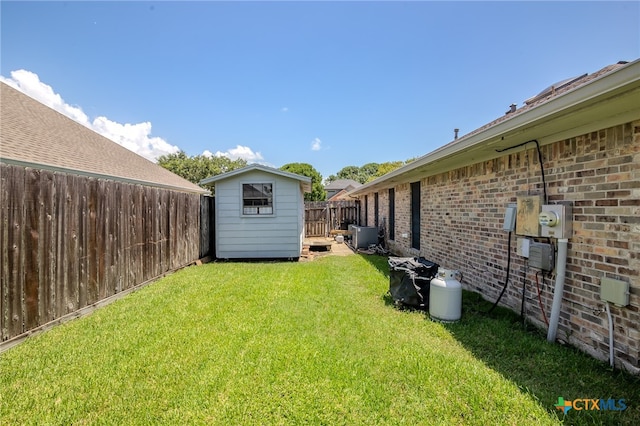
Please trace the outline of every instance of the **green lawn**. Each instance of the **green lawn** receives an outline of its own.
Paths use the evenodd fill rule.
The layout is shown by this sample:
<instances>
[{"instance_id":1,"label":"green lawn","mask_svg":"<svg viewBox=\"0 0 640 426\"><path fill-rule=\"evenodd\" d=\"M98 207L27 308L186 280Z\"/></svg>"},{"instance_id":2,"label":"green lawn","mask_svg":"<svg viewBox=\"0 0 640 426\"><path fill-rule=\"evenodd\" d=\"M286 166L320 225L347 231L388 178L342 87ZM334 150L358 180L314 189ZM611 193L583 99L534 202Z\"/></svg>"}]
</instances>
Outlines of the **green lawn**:
<instances>
[{"instance_id":1,"label":"green lawn","mask_svg":"<svg viewBox=\"0 0 640 426\"><path fill-rule=\"evenodd\" d=\"M0 424L318 424L497 425L558 424L564 417L553 407L560 395L566 400L581 398L625 398L629 408L623 412L571 410L564 420L568 424L640 424L640 382L570 348L547 344L543 335L524 329L517 317L503 310L490 317L478 312L490 305L465 292L463 321L447 325L431 322L423 312L398 311L385 294L388 288L387 259L375 256L329 256L302 263L216 263L184 269L85 317L50 330L0 355Z\"/></svg>"}]
</instances>

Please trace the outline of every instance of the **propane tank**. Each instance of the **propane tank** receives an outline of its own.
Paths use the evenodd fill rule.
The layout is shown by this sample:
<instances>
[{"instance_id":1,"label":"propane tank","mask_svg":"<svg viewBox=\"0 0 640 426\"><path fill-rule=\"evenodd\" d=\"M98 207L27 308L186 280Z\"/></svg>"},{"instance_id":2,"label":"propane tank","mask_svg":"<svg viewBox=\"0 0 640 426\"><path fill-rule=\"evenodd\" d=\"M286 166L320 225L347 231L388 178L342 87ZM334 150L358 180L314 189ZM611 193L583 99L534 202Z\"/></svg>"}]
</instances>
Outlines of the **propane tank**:
<instances>
[{"instance_id":1,"label":"propane tank","mask_svg":"<svg viewBox=\"0 0 640 426\"><path fill-rule=\"evenodd\" d=\"M462 288L461 284L456 277L460 277L460 272L456 270L449 270L438 267L438 272L435 278L430 281L429 306L429 312L432 320L447 322L453 322L457 321L461 318Z\"/></svg>"}]
</instances>

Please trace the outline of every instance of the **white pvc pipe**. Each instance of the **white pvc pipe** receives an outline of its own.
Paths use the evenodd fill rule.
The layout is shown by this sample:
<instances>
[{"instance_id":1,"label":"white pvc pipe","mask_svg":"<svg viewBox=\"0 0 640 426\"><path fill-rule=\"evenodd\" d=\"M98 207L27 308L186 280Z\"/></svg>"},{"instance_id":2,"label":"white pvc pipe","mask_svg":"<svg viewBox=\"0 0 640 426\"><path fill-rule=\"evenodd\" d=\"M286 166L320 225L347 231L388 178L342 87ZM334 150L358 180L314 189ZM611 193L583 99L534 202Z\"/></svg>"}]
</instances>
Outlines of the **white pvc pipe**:
<instances>
[{"instance_id":1,"label":"white pvc pipe","mask_svg":"<svg viewBox=\"0 0 640 426\"><path fill-rule=\"evenodd\" d=\"M556 276L553 301L551 313L549 321L549 327L547 337L547 341L555 343L557 331L561 307L563 294L564 283L566 271L566 264L568 244L568 238L562 238L558 240L558 254L556 264Z\"/></svg>"},{"instance_id":2,"label":"white pvc pipe","mask_svg":"<svg viewBox=\"0 0 640 426\"><path fill-rule=\"evenodd\" d=\"M609 333L609 347L610 361L610 365L613 369L614 365L614 344L613 327L613 323L608 300L605 303L605 308L607 315L608 319Z\"/></svg>"}]
</instances>

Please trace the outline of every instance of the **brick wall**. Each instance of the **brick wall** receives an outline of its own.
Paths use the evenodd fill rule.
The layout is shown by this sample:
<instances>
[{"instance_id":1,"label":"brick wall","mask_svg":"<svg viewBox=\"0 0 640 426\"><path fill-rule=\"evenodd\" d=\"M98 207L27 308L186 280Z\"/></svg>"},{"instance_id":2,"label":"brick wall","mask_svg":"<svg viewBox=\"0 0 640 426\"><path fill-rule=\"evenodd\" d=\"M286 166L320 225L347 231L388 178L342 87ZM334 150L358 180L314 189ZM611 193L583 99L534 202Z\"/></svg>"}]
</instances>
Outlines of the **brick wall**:
<instances>
[{"instance_id":1,"label":"brick wall","mask_svg":"<svg viewBox=\"0 0 640 426\"><path fill-rule=\"evenodd\" d=\"M608 358L608 324L599 295L601 278L605 276L629 282L631 288L630 305L626 307L611 306L614 323L614 341L616 365L623 365L634 373L640 371L640 120L543 146L542 151L549 204L567 200L573 203L574 230L569 242L565 287L557 337L603 360ZM543 194L543 184L535 145L531 144L499 158L421 179L421 251L411 250L410 207L410 184L396 185L396 241L388 241L389 248L397 255L421 255L447 268L462 271L464 288L481 293L488 301L495 301L501 289L506 275L508 247L508 232L502 230L505 207L523 195ZM536 287L536 270L527 267L526 259L516 254L516 235L511 240L512 257L510 283L501 303L520 313L523 285L525 289L525 315L529 321L546 328L543 312L550 315L554 283L554 276L539 273ZM380 193L380 218L388 214L388 192L383 189ZM373 194L369 194L369 223L373 223Z\"/></svg>"},{"instance_id":2,"label":"brick wall","mask_svg":"<svg viewBox=\"0 0 640 426\"><path fill-rule=\"evenodd\" d=\"M386 234L388 235L388 231L389 221L388 217L389 215L389 203L388 190L383 190L378 192L379 196L379 227L384 229ZM371 222L372 224L375 222Z\"/></svg>"}]
</instances>

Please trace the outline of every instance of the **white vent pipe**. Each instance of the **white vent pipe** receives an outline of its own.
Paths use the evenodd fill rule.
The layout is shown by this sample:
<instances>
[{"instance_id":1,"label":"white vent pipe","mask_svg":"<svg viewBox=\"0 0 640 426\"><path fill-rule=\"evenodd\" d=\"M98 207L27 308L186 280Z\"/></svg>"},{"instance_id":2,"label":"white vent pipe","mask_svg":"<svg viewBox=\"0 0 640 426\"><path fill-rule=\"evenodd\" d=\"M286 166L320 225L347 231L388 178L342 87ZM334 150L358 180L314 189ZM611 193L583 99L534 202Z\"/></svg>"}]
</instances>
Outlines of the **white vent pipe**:
<instances>
[{"instance_id":1,"label":"white vent pipe","mask_svg":"<svg viewBox=\"0 0 640 426\"><path fill-rule=\"evenodd\" d=\"M609 354L610 366L614 369L614 338L613 321L608 300L605 303L605 308L607 315L608 319L609 335Z\"/></svg>"},{"instance_id":2,"label":"white vent pipe","mask_svg":"<svg viewBox=\"0 0 640 426\"><path fill-rule=\"evenodd\" d=\"M560 238L558 241L558 254L556 264L556 276L553 301L551 313L549 321L549 327L547 337L547 341L555 343L557 331L561 307L566 270L566 264L568 244L568 238Z\"/></svg>"}]
</instances>

